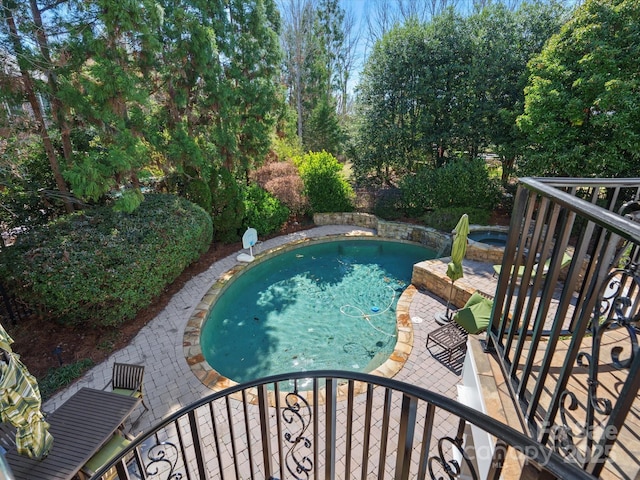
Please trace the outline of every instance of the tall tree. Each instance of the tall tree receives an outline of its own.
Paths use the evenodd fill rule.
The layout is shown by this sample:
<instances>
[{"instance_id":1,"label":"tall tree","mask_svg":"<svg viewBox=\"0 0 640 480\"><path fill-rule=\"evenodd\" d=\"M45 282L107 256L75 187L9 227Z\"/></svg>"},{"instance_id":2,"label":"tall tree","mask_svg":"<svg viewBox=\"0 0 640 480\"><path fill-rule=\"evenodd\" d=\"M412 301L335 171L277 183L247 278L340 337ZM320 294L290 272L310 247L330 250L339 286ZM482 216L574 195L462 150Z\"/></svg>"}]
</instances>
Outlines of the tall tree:
<instances>
[{"instance_id":1,"label":"tall tree","mask_svg":"<svg viewBox=\"0 0 640 480\"><path fill-rule=\"evenodd\" d=\"M229 37L218 39L222 52L227 58L225 65L225 77L233 96L233 109L237 119L237 148L232 159L228 155L224 163L232 172L239 173L248 179L249 170L261 165L269 149L272 134L275 126L276 114L281 108L282 96L278 82L280 74L281 52L279 44L279 17L273 0L231 0L229 4L228 18L230 22Z\"/></svg>"},{"instance_id":2,"label":"tall tree","mask_svg":"<svg viewBox=\"0 0 640 480\"><path fill-rule=\"evenodd\" d=\"M281 42L285 57L284 65L285 83L288 87L289 101L295 108L297 115L297 136L302 139L304 111L303 101L305 84L305 66L309 63L314 51L315 38L313 38L315 13L314 6L311 0L289 0L283 7L283 18Z\"/></svg>"},{"instance_id":3,"label":"tall tree","mask_svg":"<svg viewBox=\"0 0 640 480\"><path fill-rule=\"evenodd\" d=\"M156 34L160 17L157 5L150 0L133 3L125 3L102 0L91 4L82 23L74 25L74 30L65 45L70 57L64 88L60 92L63 99L76 113L79 120L93 129L93 143L100 147L91 149L79 157L67 174L75 192L84 198L96 200L111 190L126 187L118 201L118 207L129 211L135 209L142 199L138 177L138 173L149 161L148 143L144 139L145 115L149 108L152 66L160 47Z\"/></svg>"},{"instance_id":4,"label":"tall tree","mask_svg":"<svg viewBox=\"0 0 640 480\"><path fill-rule=\"evenodd\" d=\"M640 147L640 111L637 107L640 101L640 80L638 76L638 59L640 55L640 4L634 0L588 0L550 41L539 55L530 62L530 77L525 92L525 107L523 115L518 118L518 125L527 136L529 147L520 163L521 173L529 175L570 176L631 177L639 175Z\"/></svg>"},{"instance_id":5,"label":"tall tree","mask_svg":"<svg viewBox=\"0 0 640 480\"><path fill-rule=\"evenodd\" d=\"M65 109L58 95L58 81L54 63L51 56L49 41L45 25L42 19L42 13L56 7L57 3L40 7L35 0L30 0L30 8L33 20L36 40L40 52L42 69L46 75L48 91L53 115L61 135L63 152L65 160L68 166L72 163L73 149L71 138L70 126L65 114Z\"/></svg>"},{"instance_id":6,"label":"tall tree","mask_svg":"<svg viewBox=\"0 0 640 480\"><path fill-rule=\"evenodd\" d=\"M355 161L356 171L360 177L373 173L381 182L391 182L392 173L399 174L413 170L416 163L439 167L455 156L474 157L490 145L497 148L500 154L513 160L518 147L513 121L522 107L522 88L527 61L560 24L559 9L541 4L524 15L501 6L489 7L466 17L449 10L426 24L413 20L393 29L378 42L363 71L359 99L359 156Z\"/></svg>"}]
</instances>

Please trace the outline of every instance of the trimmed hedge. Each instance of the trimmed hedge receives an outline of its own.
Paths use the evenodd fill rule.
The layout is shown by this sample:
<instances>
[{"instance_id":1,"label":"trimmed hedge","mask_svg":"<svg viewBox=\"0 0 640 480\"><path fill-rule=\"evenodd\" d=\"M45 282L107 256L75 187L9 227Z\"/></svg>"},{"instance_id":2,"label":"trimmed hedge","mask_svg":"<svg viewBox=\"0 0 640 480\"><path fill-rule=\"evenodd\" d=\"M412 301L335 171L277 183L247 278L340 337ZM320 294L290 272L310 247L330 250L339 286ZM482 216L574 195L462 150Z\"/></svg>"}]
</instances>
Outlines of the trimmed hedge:
<instances>
[{"instance_id":1,"label":"trimmed hedge","mask_svg":"<svg viewBox=\"0 0 640 480\"><path fill-rule=\"evenodd\" d=\"M207 250L212 240L212 221L202 208L176 195L147 195L138 209L129 214L103 207L64 217L41 228L35 229L19 236L15 246L5 249L5 267L13 278L8 284L20 286L18 295L31 306L39 305L45 316L66 325L116 326L135 316L137 312L149 305L185 268Z\"/></svg>"}]
</instances>

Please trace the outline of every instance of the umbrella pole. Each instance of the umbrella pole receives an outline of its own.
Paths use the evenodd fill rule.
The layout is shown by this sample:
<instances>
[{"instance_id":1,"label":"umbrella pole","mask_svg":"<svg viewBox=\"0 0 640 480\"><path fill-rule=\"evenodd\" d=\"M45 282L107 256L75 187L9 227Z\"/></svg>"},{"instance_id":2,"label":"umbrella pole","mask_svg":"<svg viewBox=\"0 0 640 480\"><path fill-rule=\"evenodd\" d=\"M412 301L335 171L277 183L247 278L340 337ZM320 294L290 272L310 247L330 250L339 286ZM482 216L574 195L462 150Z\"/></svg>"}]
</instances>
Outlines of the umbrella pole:
<instances>
[{"instance_id":1,"label":"umbrella pole","mask_svg":"<svg viewBox=\"0 0 640 480\"><path fill-rule=\"evenodd\" d=\"M449 320L451 320L450 311L450 304L453 293L453 289L454 283L452 280L450 290L450 294L448 298L447 305L446 314L446 318Z\"/></svg>"},{"instance_id":2,"label":"umbrella pole","mask_svg":"<svg viewBox=\"0 0 640 480\"><path fill-rule=\"evenodd\" d=\"M446 313L439 313L435 315L435 319L438 324L444 325L452 321L450 314L450 306L451 298L453 294L453 289L454 283L452 280L450 290L450 294L447 300Z\"/></svg>"}]
</instances>

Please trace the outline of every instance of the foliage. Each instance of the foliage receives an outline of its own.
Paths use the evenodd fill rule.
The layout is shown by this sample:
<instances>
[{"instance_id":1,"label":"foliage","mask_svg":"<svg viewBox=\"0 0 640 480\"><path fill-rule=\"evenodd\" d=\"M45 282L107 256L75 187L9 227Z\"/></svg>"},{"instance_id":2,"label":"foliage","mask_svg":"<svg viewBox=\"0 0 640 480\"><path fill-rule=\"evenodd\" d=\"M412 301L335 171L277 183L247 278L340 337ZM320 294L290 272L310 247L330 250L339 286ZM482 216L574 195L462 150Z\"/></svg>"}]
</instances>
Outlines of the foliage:
<instances>
[{"instance_id":1,"label":"foliage","mask_svg":"<svg viewBox=\"0 0 640 480\"><path fill-rule=\"evenodd\" d=\"M16 136L0 141L0 221L6 228L29 227L42 224L48 222L51 218L64 213L61 202L52 195L56 192L54 179L40 140L34 136Z\"/></svg>"},{"instance_id":2,"label":"foliage","mask_svg":"<svg viewBox=\"0 0 640 480\"><path fill-rule=\"evenodd\" d=\"M411 215L419 215L430 209L438 209L456 207L470 207L490 211L494 209L499 203L501 198L501 190L497 180L490 178L485 162L480 158L469 160L461 158L449 162L443 167L434 169L424 168L418 171L415 175L407 176L401 180L402 195L406 211Z\"/></svg>"},{"instance_id":3,"label":"foliage","mask_svg":"<svg viewBox=\"0 0 640 480\"><path fill-rule=\"evenodd\" d=\"M309 151L326 151L332 155L336 156L342 152L345 136L340 127L335 107L327 96L322 96L315 107L311 111L306 128L303 133L303 143L305 148Z\"/></svg>"},{"instance_id":4,"label":"foliage","mask_svg":"<svg viewBox=\"0 0 640 480\"><path fill-rule=\"evenodd\" d=\"M264 160L284 105L284 90L280 83L279 15L274 0L234 0L223 2L204 2L189 0L173 4L143 0L136 2L59 2L49 5L36 2L10 2L3 11L0 41L8 58L12 58L32 76L32 89L13 79L0 78L0 99L12 95L11 104L22 105L25 92L50 101L50 117L39 123L49 131L47 138L62 138L60 149L47 148L47 157L64 156L61 166L63 174L55 175L57 190L69 183L75 196L89 203L104 203L115 195L115 207L125 212L136 208L141 198L141 176L152 170L181 175L190 168L199 180L209 183L211 170L224 166L239 178ZM206 206L206 194L200 186L188 186L189 194ZM9 21L15 23L15 31L8 28ZM29 185L24 191L36 190Z\"/></svg>"},{"instance_id":5,"label":"foliage","mask_svg":"<svg viewBox=\"0 0 640 480\"><path fill-rule=\"evenodd\" d=\"M268 235L279 230L289 217L290 210L274 196L256 184L251 184L244 191L244 201L245 213L244 226L255 228L259 235Z\"/></svg>"},{"instance_id":6,"label":"foliage","mask_svg":"<svg viewBox=\"0 0 640 480\"><path fill-rule=\"evenodd\" d=\"M304 184L305 193L309 201L311 213L338 212L353 211L353 201L354 193L352 188L341 174L342 166L335 157L325 152L307 154L301 157L297 157L294 161L299 170Z\"/></svg>"},{"instance_id":7,"label":"foliage","mask_svg":"<svg viewBox=\"0 0 640 480\"><path fill-rule=\"evenodd\" d=\"M212 176L210 180L210 188L212 196L212 209L211 214L213 225L213 240L225 243L231 243L237 241L240 237L244 214L244 205L242 195L242 190L233 176L226 168L220 167Z\"/></svg>"},{"instance_id":8,"label":"foliage","mask_svg":"<svg viewBox=\"0 0 640 480\"><path fill-rule=\"evenodd\" d=\"M415 171L425 164L434 167L442 166L449 158L461 155L472 158L490 147L496 150L506 164L508 172L520 145L514 118L522 111L523 95L527 61L559 27L563 10L554 2L541 2L512 11L500 4L483 8L466 17L449 10L423 24L414 19L393 28L376 43L362 73L357 105L358 121L354 166L358 182L369 176L378 177L378 183L394 184L395 178Z\"/></svg>"},{"instance_id":9,"label":"foliage","mask_svg":"<svg viewBox=\"0 0 640 480\"><path fill-rule=\"evenodd\" d=\"M208 184L203 180L199 178L194 178L187 183L184 195L187 199L198 205L208 212L212 211L212 194Z\"/></svg>"},{"instance_id":10,"label":"foliage","mask_svg":"<svg viewBox=\"0 0 640 480\"><path fill-rule=\"evenodd\" d=\"M259 185L285 205L286 205L293 214L301 214L306 210L308 203L304 195L304 185L297 168L291 161L269 162L255 171L253 176Z\"/></svg>"},{"instance_id":11,"label":"foliage","mask_svg":"<svg viewBox=\"0 0 640 480\"><path fill-rule=\"evenodd\" d=\"M356 45L353 29L353 20L346 17L342 2L335 0L322 0L315 2L306 0L301 2L281 2L283 23L281 41L284 50L283 75L288 88L288 101L291 108L295 110L297 118L297 135L301 140L305 151L328 151L336 155L344 150L342 143L346 140L341 128L338 124L338 111L344 117L347 109L348 79L355 63Z\"/></svg>"},{"instance_id":12,"label":"foliage","mask_svg":"<svg viewBox=\"0 0 640 480\"><path fill-rule=\"evenodd\" d=\"M64 217L43 227L19 235L15 245L2 251L6 273L14 278L8 285L16 285L17 295L29 305L38 306L45 317L68 325L101 326L116 326L134 317L137 312L147 306L192 262L208 249L212 234L211 219L201 208L179 197L155 194L146 196L139 208L130 214L114 211L107 207L100 207Z\"/></svg>"},{"instance_id":13,"label":"foliage","mask_svg":"<svg viewBox=\"0 0 640 480\"><path fill-rule=\"evenodd\" d=\"M577 11L573 17L529 65L530 77L525 91L526 99L524 114L518 118L518 125L527 136L530 147L519 165L521 175L569 176L574 177L633 177L639 174L640 148L640 132L637 127L640 123L640 83L637 60L640 56L640 21L640 4L635 0L587 0Z\"/></svg>"},{"instance_id":14,"label":"foliage","mask_svg":"<svg viewBox=\"0 0 640 480\"><path fill-rule=\"evenodd\" d=\"M85 372L95 365L92 359L86 358L73 363L59 366L55 368L50 368L45 377L37 380L42 400L45 401L53 395L57 391L71 384Z\"/></svg>"},{"instance_id":15,"label":"foliage","mask_svg":"<svg viewBox=\"0 0 640 480\"><path fill-rule=\"evenodd\" d=\"M455 227L461 216L466 213L468 215L470 224L483 225L488 225L491 217L491 211L485 209L470 207L451 207L447 208L441 208L424 214L421 218L422 222L426 225L439 230L447 232L451 232Z\"/></svg>"},{"instance_id":16,"label":"foliage","mask_svg":"<svg viewBox=\"0 0 640 480\"><path fill-rule=\"evenodd\" d=\"M379 190L377 193L373 213L380 218L387 220L397 220L403 217L405 210L403 207L401 192L398 188L391 189Z\"/></svg>"}]
</instances>

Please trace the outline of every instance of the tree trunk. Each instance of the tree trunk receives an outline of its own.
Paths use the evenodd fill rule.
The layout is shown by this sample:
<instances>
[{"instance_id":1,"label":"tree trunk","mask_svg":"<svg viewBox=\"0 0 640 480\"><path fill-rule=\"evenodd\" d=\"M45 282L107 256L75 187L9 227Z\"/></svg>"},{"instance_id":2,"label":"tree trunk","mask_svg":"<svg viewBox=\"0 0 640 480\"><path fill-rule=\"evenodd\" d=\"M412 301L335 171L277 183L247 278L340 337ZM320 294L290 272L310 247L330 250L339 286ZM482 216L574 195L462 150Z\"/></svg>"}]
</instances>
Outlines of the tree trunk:
<instances>
[{"instance_id":1,"label":"tree trunk","mask_svg":"<svg viewBox=\"0 0 640 480\"><path fill-rule=\"evenodd\" d=\"M74 209L73 205L70 200L71 196L60 170L57 156L47 130L41 106L34 89L33 83L28 70L25 68L23 58L24 53L15 21L12 13L6 6L3 13L9 30L24 86L25 92L32 109L39 133L42 139L44 148L51 167L58 190L62 193L65 208L68 213L72 213Z\"/></svg>"},{"instance_id":2,"label":"tree trunk","mask_svg":"<svg viewBox=\"0 0 640 480\"><path fill-rule=\"evenodd\" d=\"M61 134L64 158L69 167L72 163L73 149L70 136L70 128L63 113L62 105L58 96L58 90L57 77L54 71L48 44L40 11L35 0L30 0L32 14L36 28L36 38L42 55L45 62L47 79L51 90L51 104L53 114Z\"/></svg>"}]
</instances>

